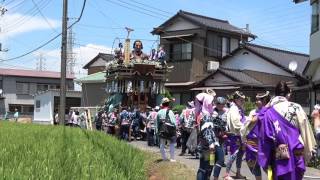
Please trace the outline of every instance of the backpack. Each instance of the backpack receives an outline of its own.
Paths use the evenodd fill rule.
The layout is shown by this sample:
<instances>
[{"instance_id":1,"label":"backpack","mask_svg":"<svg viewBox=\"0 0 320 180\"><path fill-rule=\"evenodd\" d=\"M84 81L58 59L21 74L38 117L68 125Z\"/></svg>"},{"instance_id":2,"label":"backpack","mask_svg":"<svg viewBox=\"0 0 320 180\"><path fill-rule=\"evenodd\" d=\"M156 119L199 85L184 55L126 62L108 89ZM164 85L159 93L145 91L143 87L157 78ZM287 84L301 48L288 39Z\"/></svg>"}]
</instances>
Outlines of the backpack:
<instances>
[{"instance_id":1,"label":"backpack","mask_svg":"<svg viewBox=\"0 0 320 180\"><path fill-rule=\"evenodd\" d=\"M174 124L172 124L172 123L169 116L169 109L168 111L167 109L165 118L160 120L159 127L159 137L166 139L170 139L176 135L176 128Z\"/></svg>"},{"instance_id":2,"label":"backpack","mask_svg":"<svg viewBox=\"0 0 320 180\"><path fill-rule=\"evenodd\" d=\"M189 109L185 111L185 118L184 116L185 120L185 127L189 129L192 129L195 122L195 115L193 110L189 110Z\"/></svg>"},{"instance_id":3,"label":"backpack","mask_svg":"<svg viewBox=\"0 0 320 180\"><path fill-rule=\"evenodd\" d=\"M155 124L157 117L157 113L155 112L151 112L151 114L149 116L148 123L150 128L153 129L155 128Z\"/></svg>"}]
</instances>

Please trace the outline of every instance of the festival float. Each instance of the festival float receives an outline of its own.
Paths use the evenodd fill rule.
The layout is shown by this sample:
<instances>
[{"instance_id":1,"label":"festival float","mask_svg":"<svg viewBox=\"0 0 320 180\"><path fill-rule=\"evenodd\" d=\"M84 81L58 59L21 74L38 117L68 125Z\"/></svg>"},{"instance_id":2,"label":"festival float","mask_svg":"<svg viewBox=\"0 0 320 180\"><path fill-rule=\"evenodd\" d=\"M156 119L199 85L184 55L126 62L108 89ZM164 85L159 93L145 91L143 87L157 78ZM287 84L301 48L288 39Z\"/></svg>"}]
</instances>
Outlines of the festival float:
<instances>
[{"instance_id":1,"label":"festival float","mask_svg":"<svg viewBox=\"0 0 320 180\"><path fill-rule=\"evenodd\" d=\"M135 40L132 45L133 51L130 50L130 42L129 35L132 29L127 28L128 34L123 47L122 42L114 51L114 59L106 64L106 89L107 96L106 103L106 107L112 106L141 108L139 109L144 110L147 106L154 107L165 92L164 84L166 80L166 74L173 68L166 65L164 47L159 46L158 50L153 49L149 56L143 53L143 43L139 40Z\"/></svg>"}]
</instances>

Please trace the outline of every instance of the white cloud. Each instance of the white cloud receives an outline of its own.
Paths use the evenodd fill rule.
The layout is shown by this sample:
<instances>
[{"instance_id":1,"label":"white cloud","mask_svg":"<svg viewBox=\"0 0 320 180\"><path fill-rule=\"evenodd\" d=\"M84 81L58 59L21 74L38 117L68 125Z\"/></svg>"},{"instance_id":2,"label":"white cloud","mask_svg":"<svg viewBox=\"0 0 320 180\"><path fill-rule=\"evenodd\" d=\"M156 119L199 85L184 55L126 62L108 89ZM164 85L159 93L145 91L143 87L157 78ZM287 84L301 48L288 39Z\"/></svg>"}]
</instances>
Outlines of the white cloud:
<instances>
[{"instance_id":1,"label":"white cloud","mask_svg":"<svg viewBox=\"0 0 320 180\"><path fill-rule=\"evenodd\" d=\"M106 46L93 44L88 44L83 46L81 46L73 49L73 53L75 54L75 64L74 71L77 78L84 77L87 73L87 71L82 68L82 67L95 57L99 52L104 53L110 53L112 49ZM60 62L61 56L60 54L61 50L59 49L56 49L52 50L44 50L33 53L34 57L38 59L41 53L45 59L45 64L46 70L53 71L60 71Z\"/></svg>"},{"instance_id":2,"label":"white cloud","mask_svg":"<svg viewBox=\"0 0 320 180\"><path fill-rule=\"evenodd\" d=\"M61 25L60 21L48 18L47 19L48 22L40 16L34 17L17 13L13 13L15 14L6 14L5 16L1 17L0 25L1 29L0 39L12 37L20 34L29 32L33 31L50 29L59 27Z\"/></svg>"},{"instance_id":3,"label":"white cloud","mask_svg":"<svg viewBox=\"0 0 320 180\"><path fill-rule=\"evenodd\" d=\"M75 65L74 70L76 78L80 78L86 76L87 74L87 70L84 70L83 67L86 64L96 56L99 52L102 53L109 53L111 52L111 48L101 45L92 44L88 44L83 46L81 46L73 49L73 53L75 54ZM40 54L46 59L45 64L46 70L51 71L60 71L60 63L61 56L60 54L61 50L59 49L55 49L53 50L47 50L39 51L33 54L35 58L39 58ZM81 90L81 88L79 85L75 84L75 89L77 90Z\"/></svg>"}]
</instances>

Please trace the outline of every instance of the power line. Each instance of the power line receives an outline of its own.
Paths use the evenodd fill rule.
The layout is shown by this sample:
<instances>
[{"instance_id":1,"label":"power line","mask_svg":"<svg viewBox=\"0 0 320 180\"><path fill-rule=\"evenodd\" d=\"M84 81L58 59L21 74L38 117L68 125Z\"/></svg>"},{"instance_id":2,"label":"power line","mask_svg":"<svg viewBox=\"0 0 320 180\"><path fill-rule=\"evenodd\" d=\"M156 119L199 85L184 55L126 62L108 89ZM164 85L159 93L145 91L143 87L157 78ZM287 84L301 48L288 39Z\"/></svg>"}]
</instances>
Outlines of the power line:
<instances>
[{"instance_id":1,"label":"power line","mask_svg":"<svg viewBox=\"0 0 320 180\"><path fill-rule=\"evenodd\" d=\"M125 2L122 0L117 0L125 4L127 4L131 6L136 7L140 9L142 9L148 12L160 15L169 18L167 17L171 17L170 16L160 13L156 11L150 10L146 8L139 6L135 5L137 4L131 3L129 2L131 1Z\"/></svg>"},{"instance_id":2,"label":"power line","mask_svg":"<svg viewBox=\"0 0 320 180\"><path fill-rule=\"evenodd\" d=\"M109 0L104 0L109 2L111 2L109 3L115 4L122 7L129 9L135 12L139 12L146 15L159 19L163 20L164 19L166 18L162 18L158 16L157 16L144 12L139 9L135 9L129 6L124 5L117 2L116 2ZM123 3L129 5L131 4L125 3Z\"/></svg>"},{"instance_id":3,"label":"power line","mask_svg":"<svg viewBox=\"0 0 320 180\"><path fill-rule=\"evenodd\" d=\"M220 51L216 50L218 49L211 48L201 44L193 42L183 38L179 37L176 37L179 39L185 42L187 42L204 49L209 50L215 52L220 52ZM163 19L162 18L157 16L151 15L149 13L145 13L141 11L125 6L124 6L120 4L114 3L115 4L116 4L125 8L132 10L136 12L139 12L146 15L158 18L159 18ZM169 34L168 32L161 30L161 32L166 33L164 34ZM230 52L223 51L221 50L221 53L224 52L224 53L228 53ZM113 2L109 0L105 0L111 2L112 4ZM121 39L123 38L118 38ZM155 41L157 40L152 40ZM123 39L125 39L124 37ZM142 40L141 38L140 40Z\"/></svg>"},{"instance_id":4,"label":"power line","mask_svg":"<svg viewBox=\"0 0 320 180\"><path fill-rule=\"evenodd\" d=\"M14 30L18 27L20 27L27 22L37 15L39 12L38 13L37 9L35 5L33 8L29 10L26 14L31 14L28 16L23 16L19 19L15 20L15 22L13 24L7 25L6 30L6 32L8 32L12 30ZM48 5L50 0L44 1L44 0L40 1L43 3L39 6L41 9L46 7Z\"/></svg>"},{"instance_id":5,"label":"power line","mask_svg":"<svg viewBox=\"0 0 320 180\"><path fill-rule=\"evenodd\" d=\"M56 31L55 29L44 15L41 11L37 4L36 4L34 0L32 0L33 3L42 17L54 32L58 33L57 29Z\"/></svg>"},{"instance_id":6,"label":"power line","mask_svg":"<svg viewBox=\"0 0 320 180\"><path fill-rule=\"evenodd\" d=\"M11 7L8 8L13 9L14 9L22 5L25 1L26 0L23 0L21 1L17 4ZM15 2L12 0L11 2L10 0L8 4L5 4L5 6L7 6L13 2Z\"/></svg>"},{"instance_id":7,"label":"power line","mask_svg":"<svg viewBox=\"0 0 320 180\"><path fill-rule=\"evenodd\" d=\"M175 14L167 11L165 11L160 9L149 5L147 4L142 3L134 0L130 0L136 3L144 6L147 7L160 11L171 15L171 14Z\"/></svg>"},{"instance_id":8,"label":"power line","mask_svg":"<svg viewBox=\"0 0 320 180\"><path fill-rule=\"evenodd\" d=\"M80 24L79 22L78 26L81 26L90 28L105 29L125 29L122 27L115 27L103 26L88 24ZM132 27L135 31L141 29L139 30L144 30L148 29L148 30L151 28L148 28L144 27L146 28L140 27Z\"/></svg>"},{"instance_id":9,"label":"power line","mask_svg":"<svg viewBox=\"0 0 320 180\"><path fill-rule=\"evenodd\" d=\"M61 36L62 33L61 32L43 44L34 49L30 51L15 57L7 59L0 59L0 62L9 61L15 60L30 54L38 50L47 45L56 39L60 36ZM66 28L68 29L70 28L80 21L82 17L86 4L86 0L83 1L83 5L81 11L81 12L78 19L73 23L69 26Z\"/></svg>"}]
</instances>

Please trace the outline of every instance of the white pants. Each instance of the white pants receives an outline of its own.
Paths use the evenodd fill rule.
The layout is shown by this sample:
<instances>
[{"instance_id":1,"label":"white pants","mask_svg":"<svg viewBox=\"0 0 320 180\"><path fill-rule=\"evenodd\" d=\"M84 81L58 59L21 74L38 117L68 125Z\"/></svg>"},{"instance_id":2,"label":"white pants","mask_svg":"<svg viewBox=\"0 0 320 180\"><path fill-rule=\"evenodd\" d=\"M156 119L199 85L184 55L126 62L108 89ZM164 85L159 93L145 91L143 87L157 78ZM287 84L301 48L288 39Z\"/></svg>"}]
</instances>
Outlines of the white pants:
<instances>
[{"instance_id":1,"label":"white pants","mask_svg":"<svg viewBox=\"0 0 320 180\"><path fill-rule=\"evenodd\" d=\"M167 160L165 149L166 140L167 141L171 142L170 143L170 159L174 159L175 158L174 155L175 149L176 137L172 137L170 140L166 139L160 138L160 149L161 155L163 160Z\"/></svg>"}]
</instances>

